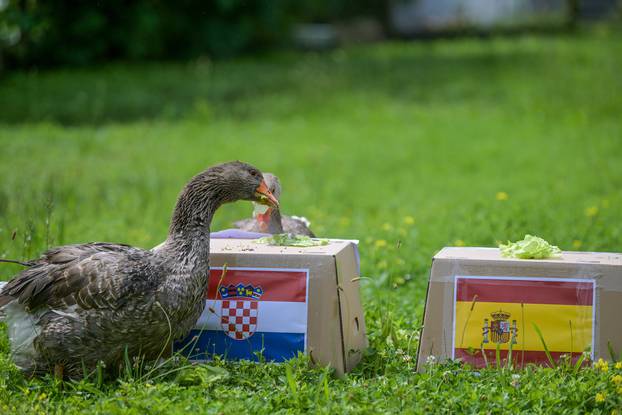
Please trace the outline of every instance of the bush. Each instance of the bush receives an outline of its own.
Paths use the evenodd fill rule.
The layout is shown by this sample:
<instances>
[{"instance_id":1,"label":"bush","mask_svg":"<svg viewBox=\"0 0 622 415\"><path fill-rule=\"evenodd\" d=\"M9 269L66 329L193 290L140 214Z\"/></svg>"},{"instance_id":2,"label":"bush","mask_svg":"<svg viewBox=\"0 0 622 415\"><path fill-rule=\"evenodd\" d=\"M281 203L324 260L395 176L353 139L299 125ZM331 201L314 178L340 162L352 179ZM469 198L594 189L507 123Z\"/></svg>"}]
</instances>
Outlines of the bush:
<instances>
[{"instance_id":1,"label":"bush","mask_svg":"<svg viewBox=\"0 0 622 415\"><path fill-rule=\"evenodd\" d=\"M382 1L375 0L355 1L301 0L177 0L173 2L164 0L138 0L131 2L112 0L93 2L77 2L66 0L4 0L0 0L0 48L4 48L7 64L16 66L83 65L111 59L184 59L205 55L213 57L228 57L255 50L277 47L288 41L289 26L296 21L328 21L350 15L373 12Z\"/></svg>"},{"instance_id":2,"label":"bush","mask_svg":"<svg viewBox=\"0 0 622 415\"><path fill-rule=\"evenodd\" d=\"M29 65L87 64L108 59L143 59L186 58L207 54L219 57L231 56L253 49L276 45L281 41L280 34L286 32L289 21L287 14L286 0L210 0L206 1L182 0L171 2L160 0L142 0L131 2L108 0L101 2L73 2L65 0L27 1L10 1L1 16L5 28L3 37L7 59L10 64ZM19 39L15 40L15 32Z\"/></svg>"}]
</instances>

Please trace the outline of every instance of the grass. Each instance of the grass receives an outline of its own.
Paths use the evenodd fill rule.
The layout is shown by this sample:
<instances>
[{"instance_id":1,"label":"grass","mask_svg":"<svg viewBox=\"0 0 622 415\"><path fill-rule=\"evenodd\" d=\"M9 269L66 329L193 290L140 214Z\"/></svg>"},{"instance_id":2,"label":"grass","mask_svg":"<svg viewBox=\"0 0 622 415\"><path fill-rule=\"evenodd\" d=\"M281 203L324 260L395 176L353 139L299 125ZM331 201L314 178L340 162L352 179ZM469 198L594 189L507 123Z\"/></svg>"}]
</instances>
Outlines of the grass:
<instances>
[{"instance_id":1,"label":"grass","mask_svg":"<svg viewBox=\"0 0 622 415\"><path fill-rule=\"evenodd\" d=\"M335 379L327 369L310 368L304 356L283 365L220 362L163 376L137 377L130 371L117 381L87 380L62 386L49 379L25 380L9 362L6 335L0 343L0 413L294 413L462 412L608 413L622 405L622 391L612 378L620 369L543 368L468 370L455 363L431 365L423 375L413 372L430 261L434 253L446 245L494 246L501 241L521 239L526 232L538 235L566 250L622 251L622 98L622 32L602 26L576 35L448 40L419 43L389 43L349 48L324 54L289 54L215 63L206 59L182 64L109 65L99 68L7 73L0 83L0 257L23 259L35 257L48 246L105 239L149 248L164 239L173 203L183 183L196 172L216 162L240 158L279 175L283 186L282 205L286 213L308 216L317 235L361 239L362 292L371 347L360 366L344 379ZM226 228L232 220L250 215L251 207L245 202L221 208L212 228ZM8 280L20 267L2 265L0 277Z\"/></svg>"}]
</instances>

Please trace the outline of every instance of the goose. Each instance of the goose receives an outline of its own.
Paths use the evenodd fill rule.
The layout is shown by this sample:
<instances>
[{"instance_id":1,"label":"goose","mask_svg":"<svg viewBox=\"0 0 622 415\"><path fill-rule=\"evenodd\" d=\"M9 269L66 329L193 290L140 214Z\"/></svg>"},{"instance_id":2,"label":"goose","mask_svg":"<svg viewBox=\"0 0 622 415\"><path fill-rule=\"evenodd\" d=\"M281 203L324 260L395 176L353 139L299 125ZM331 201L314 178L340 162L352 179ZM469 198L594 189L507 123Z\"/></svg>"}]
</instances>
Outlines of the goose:
<instances>
[{"instance_id":1,"label":"goose","mask_svg":"<svg viewBox=\"0 0 622 415\"><path fill-rule=\"evenodd\" d=\"M273 234L288 233L296 235L303 235L311 237L316 237L309 227L311 223L304 217L281 215L279 209L270 207L266 208L253 202L254 207L253 214L253 218L238 221L233 224L235 228L250 232L260 232ZM264 173L264 178L269 190L278 199L280 199L281 191L281 186L278 177L271 173Z\"/></svg>"},{"instance_id":2,"label":"goose","mask_svg":"<svg viewBox=\"0 0 622 415\"><path fill-rule=\"evenodd\" d=\"M223 204L240 200L251 200L278 209L278 201L269 190L260 171L249 164L236 161L211 167L192 178L181 191L172 215L167 238L160 249L150 251L122 244L98 242L63 246L50 249L38 259L23 263L26 267L0 290L0 313L7 324L13 362L26 374L37 375L53 372L56 377L80 377L86 370L93 371L101 361L108 370L118 370L125 353L155 361L172 341L187 334L204 309L204 293L208 284L210 224L215 211Z\"/></svg>"}]
</instances>

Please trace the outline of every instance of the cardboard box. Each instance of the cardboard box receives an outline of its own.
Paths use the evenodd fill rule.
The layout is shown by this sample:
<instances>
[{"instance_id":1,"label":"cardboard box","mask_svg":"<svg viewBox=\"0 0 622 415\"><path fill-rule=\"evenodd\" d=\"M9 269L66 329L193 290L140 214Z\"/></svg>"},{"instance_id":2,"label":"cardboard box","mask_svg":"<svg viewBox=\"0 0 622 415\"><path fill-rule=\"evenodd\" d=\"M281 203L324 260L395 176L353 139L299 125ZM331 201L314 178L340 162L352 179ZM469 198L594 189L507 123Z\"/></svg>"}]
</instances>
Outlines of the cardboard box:
<instances>
[{"instance_id":1,"label":"cardboard box","mask_svg":"<svg viewBox=\"0 0 622 415\"><path fill-rule=\"evenodd\" d=\"M458 357L476 367L495 365L497 348L503 361L507 361L510 352L515 365L519 367L528 363L548 364L542 340L538 334L539 329L553 359L559 359L562 355L571 356L575 362L586 350L592 359L610 359L609 346L618 354L622 351L622 332L619 320L622 315L622 255L613 253L563 252L561 258L544 260L522 260L502 257L496 248L444 248L433 259L428 288L423 329L418 350L418 370L422 370L431 355L437 361Z\"/></svg>"},{"instance_id":2,"label":"cardboard box","mask_svg":"<svg viewBox=\"0 0 622 415\"><path fill-rule=\"evenodd\" d=\"M175 343L174 350L182 350L194 360L209 359L212 354L218 354L230 359L281 361L294 357L300 352L307 353L312 361L319 365L331 365L339 376L353 369L359 361L367 345L364 317L359 295L359 266L357 246L350 241L332 240L328 245L302 248L298 247L269 246L243 239L212 239L210 245L210 259L211 271L205 309L195 328L185 340Z\"/></svg>"}]
</instances>

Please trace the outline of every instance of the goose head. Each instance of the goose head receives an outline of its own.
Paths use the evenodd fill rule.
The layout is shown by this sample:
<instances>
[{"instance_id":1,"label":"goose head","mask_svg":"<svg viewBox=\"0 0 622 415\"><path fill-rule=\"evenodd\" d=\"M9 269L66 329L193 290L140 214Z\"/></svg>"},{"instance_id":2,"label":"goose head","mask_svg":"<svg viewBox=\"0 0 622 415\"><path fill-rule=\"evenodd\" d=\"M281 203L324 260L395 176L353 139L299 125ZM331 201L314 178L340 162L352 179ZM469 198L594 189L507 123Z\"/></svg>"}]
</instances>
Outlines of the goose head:
<instances>
[{"instance_id":1,"label":"goose head","mask_svg":"<svg viewBox=\"0 0 622 415\"><path fill-rule=\"evenodd\" d=\"M282 228L280 222L280 216L278 212L278 207L269 206L263 205L253 202L253 217L258 221L261 231L271 233L282 233ZM281 191L281 186L278 177L271 173L264 173L263 176L268 189L277 200L280 199Z\"/></svg>"},{"instance_id":2,"label":"goose head","mask_svg":"<svg viewBox=\"0 0 622 415\"><path fill-rule=\"evenodd\" d=\"M225 203L230 203L239 200L246 200L277 209L279 205L277 198L272 194L260 170L253 166L239 161L233 161L211 167L192 178L183 189L178 199L173 215L170 232L182 231L190 229L207 229L217 208Z\"/></svg>"},{"instance_id":3,"label":"goose head","mask_svg":"<svg viewBox=\"0 0 622 415\"><path fill-rule=\"evenodd\" d=\"M235 162L225 163L209 170L211 174L215 179L210 180L211 183L217 182L221 188L220 195L223 203L232 202L238 200L248 200L258 204L274 208L279 208L278 198L272 191L275 187L270 185L265 176L256 168L248 164L237 161Z\"/></svg>"}]
</instances>

